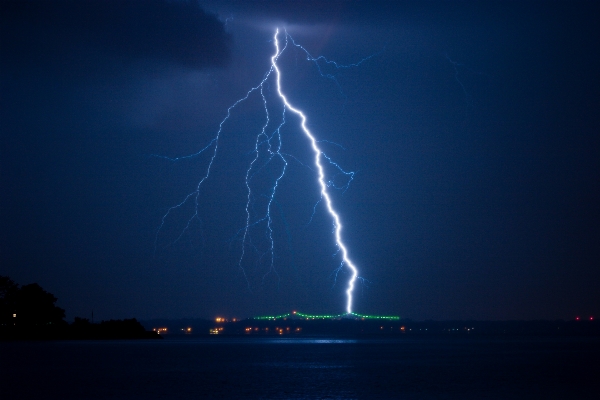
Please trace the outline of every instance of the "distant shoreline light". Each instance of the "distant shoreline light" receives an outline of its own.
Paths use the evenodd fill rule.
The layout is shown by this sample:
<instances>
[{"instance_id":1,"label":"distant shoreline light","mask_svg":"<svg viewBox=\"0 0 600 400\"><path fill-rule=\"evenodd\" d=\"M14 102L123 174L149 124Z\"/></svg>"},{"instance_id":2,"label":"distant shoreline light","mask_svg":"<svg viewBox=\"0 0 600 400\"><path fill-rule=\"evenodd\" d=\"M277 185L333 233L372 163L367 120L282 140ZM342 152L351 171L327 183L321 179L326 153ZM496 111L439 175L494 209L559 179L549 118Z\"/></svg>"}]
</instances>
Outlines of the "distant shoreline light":
<instances>
[{"instance_id":1,"label":"distant shoreline light","mask_svg":"<svg viewBox=\"0 0 600 400\"><path fill-rule=\"evenodd\" d=\"M261 316L251 318L257 320L271 320L284 319L290 317L298 317L308 319L333 319L344 318L367 319L392 320L400 320L400 316L390 316L368 315L358 314L353 312L349 313L330 315L315 315L300 313L302 312L293 311L293 312L285 314L274 316Z\"/></svg>"}]
</instances>

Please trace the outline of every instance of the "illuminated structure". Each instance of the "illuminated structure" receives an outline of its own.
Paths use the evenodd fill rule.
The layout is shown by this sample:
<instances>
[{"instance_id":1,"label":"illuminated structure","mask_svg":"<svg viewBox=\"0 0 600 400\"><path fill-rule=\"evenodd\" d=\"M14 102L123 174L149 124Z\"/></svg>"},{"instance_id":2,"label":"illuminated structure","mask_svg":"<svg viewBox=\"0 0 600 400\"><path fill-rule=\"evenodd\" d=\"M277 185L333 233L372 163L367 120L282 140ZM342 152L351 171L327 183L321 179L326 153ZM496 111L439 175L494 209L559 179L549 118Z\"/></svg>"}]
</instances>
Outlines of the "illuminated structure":
<instances>
[{"instance_id":1,"label":"illuminated structure","mask_svg":"<svg viewBox=\"0 0 600 400\"><path fill-rule=\"evenodd\" d=\"M252 318L258 320L275 320L291 318L310 320L325 320L346 319L369 320L400 320L400 316L388 316L366 315L354 313L352 312L344 314L330 315L314 315L301 313L296 311L293 311L290 313L274 316L262 316Z\"/></svg>"}]
</instances>

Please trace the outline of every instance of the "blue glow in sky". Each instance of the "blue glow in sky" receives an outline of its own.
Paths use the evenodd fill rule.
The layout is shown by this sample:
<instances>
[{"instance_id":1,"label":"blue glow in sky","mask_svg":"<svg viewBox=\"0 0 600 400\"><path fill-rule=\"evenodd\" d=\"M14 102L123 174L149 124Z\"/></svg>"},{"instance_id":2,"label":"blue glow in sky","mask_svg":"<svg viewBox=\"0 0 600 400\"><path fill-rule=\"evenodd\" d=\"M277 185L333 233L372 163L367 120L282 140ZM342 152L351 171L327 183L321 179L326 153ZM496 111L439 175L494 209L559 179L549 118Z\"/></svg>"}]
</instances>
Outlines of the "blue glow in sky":
<instances>
[{"instance_id":1,"label":"blue glow in sky","mask_svg":"<svg viewBox=\"0 0 600 400\"><path fill-rule=\"evenodd\" d=\"M301 110L326 164L325 181L343 228L343 243L367 283L355 286L352 309L362 314L395 315L417 319L553 319L598 314L600 241L600 149L598 109L600 94L597 14L591 2L540 4L536 2L285 2L58 1L52 2L3 2L0 6L0 273L22 284L36 282L56 296L69 317L126 318L275 315L295 310L318 314L338 314L344 308L350 268L335 272L341 258L314 165L315 151L299 127L303 120L288 108L285 117L272 80L262 87L271 121L265 126L265 104L258 92L236 107L219 135L219 152L197 197L169 213L156 240L162 216L197 188L213 153L209 149L192 158L174 161L152 155L176 158L210 145L229 107L265 78L274 52L273 31L280 25L313 56L349 65L375 54L357 67L338 69L322 61L320 71L301 48L290 45L278 60L282 91L294 109ZM273 251L264 227L249 226L269 209ZM261 196L277 181L276 196ZM273 152L273 169L260 168ZM264 128L270 140L257 142L257 135ZM272 261L278 272L265 275Z\"/></svg>"}]
</instances>

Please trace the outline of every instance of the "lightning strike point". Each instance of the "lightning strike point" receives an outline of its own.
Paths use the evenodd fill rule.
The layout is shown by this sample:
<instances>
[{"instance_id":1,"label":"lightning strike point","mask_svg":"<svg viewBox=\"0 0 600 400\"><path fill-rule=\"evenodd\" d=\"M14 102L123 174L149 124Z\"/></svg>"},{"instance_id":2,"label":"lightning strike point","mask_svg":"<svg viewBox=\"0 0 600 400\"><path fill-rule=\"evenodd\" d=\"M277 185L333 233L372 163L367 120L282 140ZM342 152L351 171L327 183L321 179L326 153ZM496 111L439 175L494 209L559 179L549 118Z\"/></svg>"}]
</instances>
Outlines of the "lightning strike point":
<instances>
[{"instance_id":1,"label":"lightning strike point","mask_svg":"<svg viewBox=\"0 0 600 400\"><path fill-rule=\"evenodd\" d=\"M239 230L233 238L241 241L241 249L238 266L251 291L251 283L244 264L248 252L256 252L257 264L269 263L268 268L262 277L263 282L270 273L279 276L274 266L275 250L271 210L279 184L283 178L288 167L288 160L293 160L317 174L317 178L320 189L320 198L314 206L311 221L315 213L317 205L323 202L332 221L336 245L336 255L341 253L341 262L335 270L336 277L341 270L348 269L350 273L346 291L346 311L348 316L359 316L353 313L353 293L358 275L358 269L349 257L348 250L342 239L343 227L340 216L335 209L329 192L329 188L346 190L354 177L354 172L347 172L323 152L318 143L330 143L344 148L340 145L323 139L317 140L315 136L307 127L307 117L301 110L293 106L284 93L282 86L282 73L277 62L289 45L298 48L306 54L306 59L314 63L321 76L334 80L339 87L336 76L322 72L320 62L338 69L356 67L378 54L376 53L353 64L341 65L322 56L315 58L302 46L296 43L285 30L285 45L280 47L279 36L281 31L277 28L273 37L275 51L270 60L270 67L258 85L254 86L228 108L225 117L220 123L216 134L205 147L193 154L174 158L159 156L154 156L173 162L177 162L198 157L205 152L210 154L208 164L194 190L188 194L177 204L168 208L163 216L155 237L155 252L158 245L159 234L172 214L190 202L194 205L193 213L178 236L171 244L177 242L189 229L194 220L200 220L200 207L199 200L201 187L209 177L218 152L220 139L224 125L230 118L234 109L256 92L261 96L265 119L261 129L257 134L253 150L254 156L246 171L245 178L247 197L245 208L245 226ZM300 117L300 128L311 146L314 156L314 165L307 165L294 156L281 151L283 141L281 129L287 120L286 115L288 111ZM267 192L255 194L253 179L267 166L278 172L273 175ZM282 102L278 106L278 116L269 112L274 105L268 101L267 81L274 78L276 82L276 93L271 94ZM263 239L268 244L261 249L252 240L251 230L260 225L266 225ZM338 171L327 180L323 163L327 163ZM343 174L348 180L343 186L336 185L335 178ZM262 201L259 206L256 201Z\"/></svg>"},{"instance_id":2,"label":"lightning strike point","mask_svg":"<svg viewBox=\"0 0 600 400\"><path fill-rule=\"evenodd\" d=\"M277 60L280 54L278 37L280 29L276 29L274 37L274 42L276 49L276 53L271 57L272 67L276 72L277 91L287 109L296 114L301 118L301 128L309 140L315 155L315 162L318 172L318 181L321 188L321 195L325 202L327 209L333 220L334 224L336 243L342 254L342 261L339 268L346 266L351 270L351 275L346 292L347 298L347 305L346 310L348 314L352 313L352 298L355 282L358 276L358 270L349 257L347 249L341 238L342 226L339 216L333 207L331 198L327 189L328 187L325 181L324 167L321 163L321 156L326 157L321 150L315 137L306 126L307 118L302 111L292 106L282 91L281 84L281 72L277 65Z\"/></svg>"}]
</instances>

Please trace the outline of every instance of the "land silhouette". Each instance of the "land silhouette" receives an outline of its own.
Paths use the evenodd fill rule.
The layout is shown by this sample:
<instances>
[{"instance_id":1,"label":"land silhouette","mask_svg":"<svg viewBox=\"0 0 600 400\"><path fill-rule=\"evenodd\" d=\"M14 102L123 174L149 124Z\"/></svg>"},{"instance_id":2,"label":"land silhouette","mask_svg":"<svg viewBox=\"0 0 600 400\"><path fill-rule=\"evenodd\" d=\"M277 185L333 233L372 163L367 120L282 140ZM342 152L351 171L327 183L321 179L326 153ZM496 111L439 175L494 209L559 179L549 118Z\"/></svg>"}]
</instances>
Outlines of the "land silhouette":
<instances>
[{"instance_id":1,"label":"land silhouette","mask_svg":"<svg viewBox=\"0 0 600 400\"><path fill-rule=\"evenodd\" d=\"M65 310L56 306L57 298L36 283L21 286L6 276L0 276L0 339L7 340L47 340L70 339L138 339L161 338L156 332L146 331L142 324L134 318L129 319L101 321L100 323L92 323L88 319L76 317L73 323L69 324L65 320Z\"/></svg>"},{"instance_id":2,"label":"land silhouette","mask_svg":"<svg viewBox=\"0 0 600 400\"><path fill-rule=\"evenodd\" d=\"M313 318L299 313L276 317L263 317L228 320L224 318L171 320L159 319L140 322L136 319L108 320L95 323L85 318L75 317L71 324L65 322L65 310L56 306L57 298L36 283L20 286L7 276L0 276L0 340L118 339L148 339L180 334L199 336L206 335L280 336L284 335L297 336L437 336L441 335L470 336L491 335L495 336L514 335L579 336L600 336L600 322L592 319L581 320L531 321L415 321L408 319L368 318L352 315Z\"/></svg>"},{"instance_id":3,"label":"land silhouette","mask_svg":"<svg viewBox=\"0 0 600 400\"><path fill-rule=\"evenodd\" d=\"M264 319L265 317L230 320L219 318L214 320L198 319L183 319L177 320L159 319L142 321L145 327L157 331L163 336L191 335L198 336L208 335L229 336L247 336L330 337L418 337L460 336L464 337L487 336L548 336L557 337L580 336L600 336L600 322L596 320L572 320L504 321L476 321L472 320L424 321L416 321L409 319L390 320L373 318L365 319L353 317L315 318L300 318L288 317Z\"/></svg>"}]
</instances>

